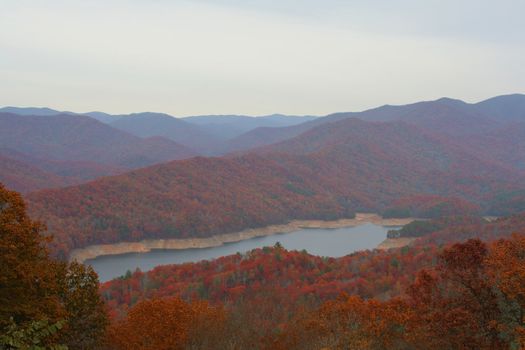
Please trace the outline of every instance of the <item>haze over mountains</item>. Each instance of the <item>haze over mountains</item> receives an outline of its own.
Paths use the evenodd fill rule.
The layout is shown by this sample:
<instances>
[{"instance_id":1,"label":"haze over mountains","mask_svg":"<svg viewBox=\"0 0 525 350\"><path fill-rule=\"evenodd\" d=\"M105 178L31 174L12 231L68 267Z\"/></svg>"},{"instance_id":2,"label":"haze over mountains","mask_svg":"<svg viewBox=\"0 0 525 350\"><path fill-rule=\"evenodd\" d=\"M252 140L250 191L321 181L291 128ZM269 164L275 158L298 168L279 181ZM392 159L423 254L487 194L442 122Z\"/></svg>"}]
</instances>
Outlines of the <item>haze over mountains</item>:
<instances>
[{"instance_id":1,"label":"haze over mountains","mask_svg":"<svg viewBox=\"0 0 525 350\"><path fill-rule=\"evenodd\" d=\"M86 116L74 116L65 114L44 116L18 115L7 113L0 113L0 148L5 149L2 153L21 162L28 162L32 165L62 176L66 175L88 179L100 176L114 174L126 169L131 169L171 160L190 157L196 154L187 148L172 141L161 137L142 138L117 130ZM75 171L74 167L82 167Z\"/></svg>"},{"instance_id":2,"label":"haze over mountains","mask_svg":"<svg viewBox=\"0 0 525 350\"><path fill-rule=\"evenodd\" d=\"M500 96L474 105L446 98L403 106L385 106L359 113L339 113L320 118L276 116L263 117L258 124L237 116L208 116L178 119L160 113L142 113L116 117L98 114L98 119L72 113L33 115L38 109L19 114L0 112L0 182L23 192L30 217L45 223L53 240L46 245L53 257L62 260L72 259L76 248L106 254L119 252L115 247L135 247L134 242L183 238L193 246L198 246L196 238L211 238L205 242L221 241L217 235L257 228L273 229L269 225L286 224L293 220L331 220L354 217L359 212L377 213L386 218L422 218L389 235L412 242L400 249L360 251L340 258L315 257L304 251L285 251L280 244L203 262L157 267L145 274L139 270L104 284L101 290L92 290L98 298L101 294L115 319L126 314L140 300L162 301L175 295L224 306L232 315L246 317L230 338L238 339L237 329L247 326L271 339L280 325L293 325L292 318L328 299L332 302L342 291L368 298L387 299L397 295L411 295L416 271L442 261L442 246L475 237L520 247L515 254L523 261L524 240L510 234L525 227L525 95ZM477 276L485 259L471 260L487 253L482 243L466 242L456 260L468 276ZM456 298L448 282L439 288ZM246 345L261 340L262 336L247 336ZM488 222L480 216L509 216ZM2 187L3 197L17 198ZM505 261L503 268L516 265ZM364 320L372 319L366 310ZM148 308L143 315L152 315Z\"/></svg>"},{"instance_id":3,"label":"haze over mountains","mask_svg":"<svg viewBox=\"0 0 525 350\"><path fill-rule=\"evenodd\" d=\"M525 1L399 1L283 0L79 1L0 1L0 248L0 349L143 350L319 350L324 349L401 350L525 350L525 54L523 17Z\"/></svg>"},{"instance_id":4,"label":"haze over mountains","mask_svg":"<svg viewBox=\"0 0 525 350\"><path fill-rule=\"evenodd\" d=\"M152 238L206 236L284 222L293 219L332 218L350 216L357 211L392 212L433 215L453 206L458 211L492 214L513 212L525 201L525 95L499 96L473 105L447 98L401 106L384 106L363 112L337 113L322 118L277 116L256 118L237 116L204 116L179 119L159 113L141 113L125 116L103 123L87 116L69 114L32 116L0 113L2 161L14 163L1 175L0 180L25 192L75 184L103 175L123 174L64 189L46 190L28 196L32 213L45 220L57 238L57 250L66 255L71 249L93 244ZM95 168L88 177L81 178L71 162L85 170ZM200 154L228 154L222 157L186 159ZM46 174L31 177L30 167L35 167ZM228 140L226 129L232 136L242 130L249 130ZM22 180L13 181L13 172L20 172ZM428 208L425 212L415 212L417 206ZM289 125L299 120L307 120L301 124Z\"/></svg>"},{"instance_id":5,"label":"haze over mountains","mask_svg":"<svg viewBox=\"0 0 525 350\"><path fill-rule=\"evenodd\" d=\"M448 134L464 133L469 134L496 129L507 123L525 121L523 104L525 99L525 95L518 94L495 97L478 103L471 104L448 98L444 98L433 101L425 101L412 104L397 106L386 105L361 112L353 112L335 113L306 123L277 130L270 128L257 128L231 141L237 148L248 149L278 142L298 135L318 125L352 117L368 121L384 122L386 121L401 120L411 124L421 126Z\"/></svg>"},{"instance_id":6,"label":"haze over mountains","mask_svg":"<svg viewBox=\"0 0 525 350\"><path fill-rule=\"evenodd\" d=\"M63 112L47 108L39 108L29 107L25 108L13 107L0 108L0 112L29 116L49 116L61 114L75 116L87 116L118 129L140 137L162 136L187 147L202 155L219 155L228 152L232 146L228 145L228 140L259 127L280 127L294 125L315 119L313 116L289 116L277 114L257 117L238 115L217 115L195 116L176 118L168 114L148 112L113 115L102 112L91 112L85 113Z\"/></svg>"},{"instance_id":7,"label":"haze over mountains","mask_svg":"<svg viewBox=\"0 0 525 350\"><path fill-rule=\"evenodd\" d=\"M337 139L328 134L328 138L316 147L314 135L309 136L308 132L322 126L353 118L369 122L388 122L399 121L425 130L446 144L455 145L468 153L513 172L525 168L525 95L516 94L496 97L474 104L446 98L400 106L384 106L361 112L336 113L323 117L273 115L254 118L254 117L230 115L177 118L161 113L138 113L127 115L112 115L101 112L91 112L84 115L71 112L61 112L47 108L28 108L6 107L0 109L0 153L4 162L13 161L12 169L19 169L26 181L13 181L13 170L8 172L4 166L0 179L17 189L26 192L43 188L59 187L79 183L102 176L118 174L133 169L167 161L188 158L198 155L219 155L273 150L273 152L295 152L321 147L329 138L332 143ZM27 175L36 173L22 168L43 172L38 181L30 181ZM282 141L293 139L303 133L302 137L281 146ZM277 144L267 150L264 146ZM339 135L337 128L334 135Z\"/></svg>"}]
</instances>

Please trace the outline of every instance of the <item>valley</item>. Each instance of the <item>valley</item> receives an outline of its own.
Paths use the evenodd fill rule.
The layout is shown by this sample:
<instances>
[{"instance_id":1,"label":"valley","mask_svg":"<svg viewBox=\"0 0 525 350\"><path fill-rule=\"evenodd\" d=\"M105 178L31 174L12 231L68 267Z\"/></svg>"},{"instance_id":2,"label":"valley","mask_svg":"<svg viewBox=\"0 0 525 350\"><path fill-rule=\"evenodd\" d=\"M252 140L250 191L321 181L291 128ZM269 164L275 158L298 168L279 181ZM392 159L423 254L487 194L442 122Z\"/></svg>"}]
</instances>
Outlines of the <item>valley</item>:
<instances>
[{"instance_id":1,"label":"valley","mask_svg":"<svg viewBox=\"0 0 525 350\"><path fill-rule=\"evenodd\" d=\"M36 117L12 108L0 114L0 181L22 192L29 217L46 225L42 235L50 259L71 269L85 269L80 275L96 284L97 296L107 309L113 335L127 334L119 327L144 305L171 301L190 308L206 304L206 312L225 311L223 324L238 330L240 321L248 333L240 336L243 347L272 348L275 343L287 350L291 346L278 335L302 331L295 324L333 304L342 307L351 302L366 308L380 302L382 313L400 298L407 301L413 288L419 288L421 273L443 263L443 256L459 244L473 253L458 253L460 259L468 259L481 245L520 244L514 233L525 232L525 177L522 153L521 101L506 121L496 112L509 101L525 100L525 95L500 96L474 105L447 98L401 106L385 106L358 113L338 113L323 117L271 116L258 124L237 116L196 116L191 127L168 115L149 112L125 115L63 113L55 116L50 110L23 109L29 113L44 112ZM225 139L219 136L238 121L239 127ZM415 306L409 302L396 315L411 311ZM215 325L208 328L224 335L228 332ZM74 278L61 272L52 272L56 278ZM3 188L7 199L16 195ZM239 336L235 330L227 339ZM141 318L152 314L140 311Z\"/></svg>"},{"instance_id":2,"label":"valley","mask_svg":"<svg viewBox=\"0 0 525 350\"><path fill-rule=\"evenodd\" d=\"M92 247L96 249L87 248L88 252L107 253L119 253L119 255L101 255L94 259L87 259L84 263L92 266L99 276L100 281L103 282L123 276L138 269L144 272L151 270L158 266L192 262L197 263L203 260L213 260L225 256L236 254L245 254L254 249L280 245L288 250L306 251L310 254L322 257L341 257L358 251L373 250L385 240L387 231L399 226L382 226L366 223L359 226L332 228L302 228L287 232L279 232L269 235L247 238L243 237L243 240L229 241L224 236L207 239L197 239L173 241L162 241L131 243L125 244L119 244L109 247ZM122 253L130 250L136 253Z\"/></svg>"},{"instance_id":3,"label":"valley","mask_svg":"<svg viewBox=\"0 0 525 350\"><path fill-rule=\"evenodd\" d=\"M258 0L140 1L5 1L0 3L0 350L525 350L525 88L524 1L339 1Z\"/></svg>"},{"instance_id":4,"label":"valley","mask_svg":"<svg viewBox=\"0 0 525 350\"><path fill-rule=\"evenodd\" d=\"M392 227L396 227L405 225L415 220L414 218L392 218L386 219L376 214L364 213L357 213L353 219L343 219L331 221L313 220L295 220L289 223L281 225L273 225L261 228L251 229L204 238L174 239L145 240L137 242L121 242L113 244L99 245L95 245L80 249L73 250L69 258L71 260L75 260L82 263L102 256L111 255L117 255L131 253L146 253L155 249L170 250L197 249L221 246L227 243L234 243L259 237L263 237L299 231L305 229L333 229L355 227L369 223L377 226Z\"/></svg>"},{"instance_id":5,"label":"valley","mask_svg":"<svg viewBox=\"0 0 525 350\"><path fill-rule=\"evenodd\" d=\"M296 220L284 225L274 225L259 229L252 229L205 238L144 240L139 242L123 242L112 244L91 246L73 251L70 256L70 260L88 264L94 267L102 282L124 275L128 271L134 271L138 268L145 271L161 265L213 259L222 256L274 245L279 242L287 249L306 250L314 255L335 257L349 254L356 251L376 248L387 249L393 241L396 248L409 244L401 238L394 240L386 239L386 231L411 223L414 218L394 219L384 219L376 214L357 213L355 219L345 219L333 221L305 220Z\"/></svg>"}]
</instances>

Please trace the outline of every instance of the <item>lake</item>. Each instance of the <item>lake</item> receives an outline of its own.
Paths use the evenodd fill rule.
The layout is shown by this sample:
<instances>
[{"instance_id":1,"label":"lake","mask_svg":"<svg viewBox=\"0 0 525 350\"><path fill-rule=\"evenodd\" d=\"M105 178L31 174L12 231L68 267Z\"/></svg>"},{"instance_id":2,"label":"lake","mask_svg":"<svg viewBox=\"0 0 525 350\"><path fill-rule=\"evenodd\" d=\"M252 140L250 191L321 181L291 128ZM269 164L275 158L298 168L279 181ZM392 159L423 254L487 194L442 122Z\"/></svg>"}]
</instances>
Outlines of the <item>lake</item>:
<instances>
[{"instance_id":1,"label":"lake","mask_svg":"<svg viewBox=\"0 0 525 350\"><path fill-rule=\"evenodd\" d=\"M174 264L188 262L196 262L202 260L216 258L267 246L272 246L279 241L288 250L305 250L314 255L334 257L341 257L360 250L373 249L386 238L387 231L396 228L367 223L359 226L333 229L303 229L293 232L254 238L233 243L228 243L217 247L173 250L155 250L145 253L134 253L103 256L86 261L86 264L92 265L102 282L124 275L128 270L133 271L138 268L145 272L159 265Z\"/></svg>"}]
</instances>

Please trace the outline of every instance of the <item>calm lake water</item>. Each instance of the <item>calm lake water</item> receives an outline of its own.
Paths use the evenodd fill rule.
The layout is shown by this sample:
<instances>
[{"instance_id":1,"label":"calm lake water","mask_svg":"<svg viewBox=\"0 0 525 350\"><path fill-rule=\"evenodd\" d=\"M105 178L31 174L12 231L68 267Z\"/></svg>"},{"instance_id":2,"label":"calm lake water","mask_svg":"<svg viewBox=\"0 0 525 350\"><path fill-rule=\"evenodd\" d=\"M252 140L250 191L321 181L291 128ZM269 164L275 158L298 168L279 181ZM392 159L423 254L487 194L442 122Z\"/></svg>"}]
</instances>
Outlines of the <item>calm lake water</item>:
<instances>
[{"instance_id":1,"label":"calm lake water","mask_svg":"<svg viewBox=\"0 0 525 350\"><path fill-rule=\"evenodd\" d=\"M118 255L105 256L86 261L86 263L92 265L102 282L121 276L129 270L133 271L137 268L146 271L160 265L199 261L247 251L266 246L272 246L279 241L287 250L306 250L311 254L322 256L339 257L361 250L373 249L386 238L387 231L396 227L387 227L369 223L358 226L334 229L303 229L294 232L255 238L238 242L225 244L221 246L208 248L173 250L153 250L147 253L133 253Z\"/></svg>"}]
</instances>

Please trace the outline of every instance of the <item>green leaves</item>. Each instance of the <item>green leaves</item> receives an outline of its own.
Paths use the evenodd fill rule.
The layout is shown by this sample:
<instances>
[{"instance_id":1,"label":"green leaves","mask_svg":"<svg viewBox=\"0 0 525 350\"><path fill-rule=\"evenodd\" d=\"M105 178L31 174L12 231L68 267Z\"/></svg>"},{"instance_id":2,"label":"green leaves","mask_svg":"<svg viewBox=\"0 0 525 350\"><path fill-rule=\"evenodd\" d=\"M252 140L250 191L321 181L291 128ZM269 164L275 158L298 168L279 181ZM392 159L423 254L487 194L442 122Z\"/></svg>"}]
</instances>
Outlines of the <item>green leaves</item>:
<instances>
[{"instance_id":1,"label":"green leaves","mask_svg":"<svg viewBox=\"0 0 525 350\"><path fill-rule=\"evenodd\" d=\"M11 317L8 326L5 328L0 336L0 348L8 350L14 349L29 350L66 350L69 348L65 345L59 344L55 342L55 337L65 324L63 320L53 323L46 319L33 321L25 325L19 325Z\"/></svg>"}]
</instances>

